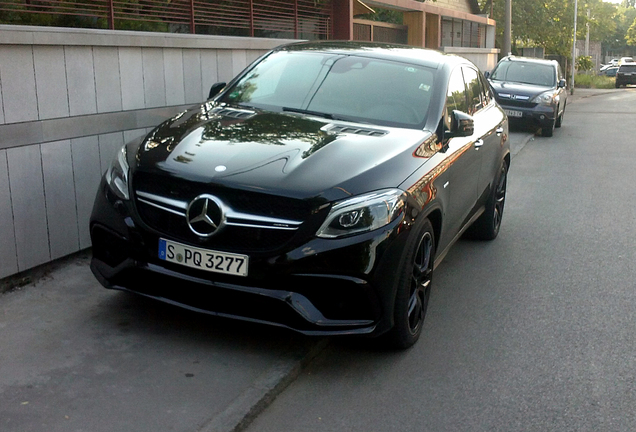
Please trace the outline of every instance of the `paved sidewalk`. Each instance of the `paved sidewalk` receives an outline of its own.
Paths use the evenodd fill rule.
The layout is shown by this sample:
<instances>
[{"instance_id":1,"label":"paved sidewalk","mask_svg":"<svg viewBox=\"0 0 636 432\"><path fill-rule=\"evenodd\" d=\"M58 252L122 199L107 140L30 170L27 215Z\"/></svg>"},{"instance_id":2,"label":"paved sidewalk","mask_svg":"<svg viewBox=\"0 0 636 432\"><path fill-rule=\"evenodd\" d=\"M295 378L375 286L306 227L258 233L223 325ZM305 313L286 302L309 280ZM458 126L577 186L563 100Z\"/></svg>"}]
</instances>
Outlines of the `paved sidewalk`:
<instances>
[{"instance_id":1,"label":"paved sidewalk","mask_svg":"<svg viewBox=\"0 0 636 432\"><path fill-rule=\"evenodd\" d=\"M126 293L103 289L95 280L88 267L89 256L85 253L69 260L34 284L0 295L0 430L4 432L55 432L60 431L113 432L172 431L195 432L234 431L256 414L299 373L301 367L324 346L325 340L307 338L276 328L234 322L194 313Z\"/></svg>"}]
</instances>

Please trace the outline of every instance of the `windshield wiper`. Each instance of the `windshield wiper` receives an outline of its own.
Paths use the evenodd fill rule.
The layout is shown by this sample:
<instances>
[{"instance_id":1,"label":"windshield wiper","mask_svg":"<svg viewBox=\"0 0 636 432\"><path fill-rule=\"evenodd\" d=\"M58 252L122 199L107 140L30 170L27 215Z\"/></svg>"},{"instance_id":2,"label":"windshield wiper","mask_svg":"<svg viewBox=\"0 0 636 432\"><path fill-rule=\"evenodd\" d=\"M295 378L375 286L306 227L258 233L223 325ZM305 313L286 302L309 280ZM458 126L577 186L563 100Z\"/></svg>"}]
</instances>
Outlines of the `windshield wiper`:
<instances>
[{"instance_id":1,"label":"windshield wiper","mask_svg":"<svg viewBox=\"0 0 636 432\"><path fill-rule=\"evenodd\" d=\"M293 112L312 115L321 117L333 120L336 119L332 114L315 111L308 110L304 109L288 107L282 107L282 111L287 112Z\"/></svg>"}]
</instances>

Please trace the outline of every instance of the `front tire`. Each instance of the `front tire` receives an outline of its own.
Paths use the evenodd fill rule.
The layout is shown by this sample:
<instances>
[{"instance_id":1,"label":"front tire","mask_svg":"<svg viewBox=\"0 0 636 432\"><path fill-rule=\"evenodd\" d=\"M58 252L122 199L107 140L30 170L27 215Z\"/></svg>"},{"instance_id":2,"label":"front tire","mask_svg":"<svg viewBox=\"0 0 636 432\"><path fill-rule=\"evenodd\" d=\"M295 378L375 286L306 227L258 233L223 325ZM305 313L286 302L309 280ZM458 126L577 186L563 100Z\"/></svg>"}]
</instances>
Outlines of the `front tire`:
<instances>
[{"instance_id":1,"label":"front tire","mask_svg":"<svg viewBox=\"0 0 636 432\"><path fill-rule=\"evenodd\" d=\"M407 253L398 270L399 277L394 308L394 326L385 337L391 348L404 349L411 347L419 339L427 309L431 290L435 252L434 232L431 222L427 219L422 219L412 231L417 234L411 236L407 243Z\"/></svg>"},{"instance_id":2,"label":"front tire","mask_svg":"<svg viewBox=\"0 0 636 432\"><path fill-rule=\"evenodd\" d=\"M563 117L565 113L565 111L566 105L564 105L562 113L558 117L556 121L555 126L556 128L560 128L562 125Z\"/></svg>"},{"instance_id":3,"label":"front tire","mask_svg":"<svg viewBox=\"0 0 636 432\"><path fill-rule=\"evenodd\" d=\"M544 137L552 137L553 135L555 125L555 121L554 120L547 124L543 124L541 128L541 135Z\"/></svg>"}]
</instances>

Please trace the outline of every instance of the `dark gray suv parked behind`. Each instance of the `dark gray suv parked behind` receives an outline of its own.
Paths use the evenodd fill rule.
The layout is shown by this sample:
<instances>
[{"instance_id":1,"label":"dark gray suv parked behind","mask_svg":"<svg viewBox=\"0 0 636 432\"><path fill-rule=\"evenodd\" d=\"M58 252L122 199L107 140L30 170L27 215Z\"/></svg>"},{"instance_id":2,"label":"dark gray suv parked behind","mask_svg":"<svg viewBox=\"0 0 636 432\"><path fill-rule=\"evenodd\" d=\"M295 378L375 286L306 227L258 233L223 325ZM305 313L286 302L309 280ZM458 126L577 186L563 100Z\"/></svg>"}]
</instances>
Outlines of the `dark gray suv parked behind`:
<instances>
[{"instance_id":1,"label":"dark gray suv parked behind","mask_svg":"<svg viewBox=\"0 0 636 432\"><path fill-rule=\"evenodd\" d=\"M615 87L620 88L621 86L625 86L629 84L636 84L636 63L625 63L620 65L616 73Z\"/></svg>"},{"instance_id":2,"label":"dark gray suv parked behind","mask_svg":"<svg viewBox=\"0 0 636 432\"><path fill-rule=\"evenodd\" d=\"M566 82L559 63L553 60L508 56L499 61L499 62L490 74L486 74L497 101L505 111L511 121L521 121L530 122L541 128L542 135L548 137L552 136L555 127L560 127L562 123L567 100Z\"/></svg>"}]
</instances>

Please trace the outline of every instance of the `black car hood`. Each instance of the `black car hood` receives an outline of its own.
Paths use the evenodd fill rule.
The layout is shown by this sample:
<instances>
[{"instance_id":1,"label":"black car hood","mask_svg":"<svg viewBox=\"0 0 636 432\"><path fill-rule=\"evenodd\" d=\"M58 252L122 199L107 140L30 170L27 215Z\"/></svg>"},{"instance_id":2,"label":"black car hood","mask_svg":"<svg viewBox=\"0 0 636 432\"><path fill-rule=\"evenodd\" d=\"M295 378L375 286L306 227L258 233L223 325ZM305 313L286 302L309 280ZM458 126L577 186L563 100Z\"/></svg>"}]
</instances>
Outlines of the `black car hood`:
<instances>
[{"instance_id":1,"label":"black car hood","mask_svg":"<svg viewBox=\"0 0 636 432\"><path fill-rule=\"evenodd\" d=\"M163 172L168 175L204 183L222 184L229 187L252 190L304 199L322 196L329 201L374 190L397 186L427 160L413 155L416 148L432 134L427 131L338 122L300 114L242 110L209 104L180 114L159 126L143 141L137 153L134 171Z\"/></svg>"},{"instance_id":2,"label":"black car hood","mask_svg":"<svg viewBox=\"0 0 636 432\"><path fill-rule=\"evenodd\" d=\"M511 94L524 96L528 96L530 99L535 96L547 91L554 90L554 87L526 84L504 81L495 81L489 80L490 85L497 94Z\"/></svg>"}]
</instances>

